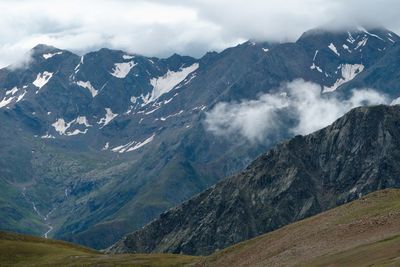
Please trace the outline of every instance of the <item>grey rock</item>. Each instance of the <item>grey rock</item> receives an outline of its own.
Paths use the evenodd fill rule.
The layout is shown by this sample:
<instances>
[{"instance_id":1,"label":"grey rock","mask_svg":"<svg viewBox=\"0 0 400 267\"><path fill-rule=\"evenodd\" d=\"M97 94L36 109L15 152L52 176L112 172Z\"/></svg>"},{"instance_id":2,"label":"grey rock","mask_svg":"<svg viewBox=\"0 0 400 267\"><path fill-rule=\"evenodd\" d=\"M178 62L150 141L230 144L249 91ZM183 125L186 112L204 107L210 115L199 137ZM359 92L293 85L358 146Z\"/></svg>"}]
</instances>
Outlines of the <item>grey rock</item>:
<instances>
[{"instance_id":1,"label":"grey rock","mask_svg":"<svg viewBox=\"0 0 400 267\"><path fill-rule=\"evenodd\" d=\"M225 179L179 206L160 215L158 219L150 223L141 229L128 235L108 249L108 253L154 253L158 252L179 253L195 255L205 255L247 239L251 238L358 198L373 191L390 187L400 187L400 106L375 106L356 108L348 113L328 127L306 136L297 136L290 140L280 144L258 158L243 171L231 177Z\"/></svg>"}]
</instances>

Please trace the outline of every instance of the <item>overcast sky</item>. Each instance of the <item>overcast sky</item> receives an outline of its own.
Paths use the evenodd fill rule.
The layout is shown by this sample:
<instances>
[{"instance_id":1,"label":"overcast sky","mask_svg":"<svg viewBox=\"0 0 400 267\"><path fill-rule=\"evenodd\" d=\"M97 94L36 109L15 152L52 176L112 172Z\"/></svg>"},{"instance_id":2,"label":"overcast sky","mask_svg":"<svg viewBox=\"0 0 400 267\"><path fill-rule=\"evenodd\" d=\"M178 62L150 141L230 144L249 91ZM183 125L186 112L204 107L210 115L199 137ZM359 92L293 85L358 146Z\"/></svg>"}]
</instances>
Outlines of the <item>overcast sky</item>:
<instances>
[{"instance_id":1,"label":"overcast sky","mask_svg":"<svg viewBox=\"0 0 400 267\"><path fill-rule=\"evenodd\" d=\"M248 39L281 41L294 40L303 32L316 26L325 25L335 28L357 23L365 25L382 25L398 33L400 32L400 20L398 16L400 1L395 0L191 0L22 0L0 0L0 67L7 65L19 59L27 51L38 43L43 43L80 53L104 47L119 49L151 56L167 56L175 52L198 57L210 50L220 50L244 41Z\"/></svg>"}]
</instances>

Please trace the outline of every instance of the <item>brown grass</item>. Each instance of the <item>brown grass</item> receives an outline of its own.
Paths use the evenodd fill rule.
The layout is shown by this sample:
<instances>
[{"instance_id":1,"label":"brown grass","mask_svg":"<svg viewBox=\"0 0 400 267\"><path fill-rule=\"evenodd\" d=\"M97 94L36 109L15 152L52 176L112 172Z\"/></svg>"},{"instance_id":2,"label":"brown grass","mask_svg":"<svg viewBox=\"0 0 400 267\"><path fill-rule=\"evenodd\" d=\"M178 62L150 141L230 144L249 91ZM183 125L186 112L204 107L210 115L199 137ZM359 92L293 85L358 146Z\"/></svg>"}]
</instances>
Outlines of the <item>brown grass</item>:
<instances>
[{"instance_id":1,"label":"brown grass","mask_svg":"<svg viewBox=\"0 0 400 267\"><path fill-rule=\"evenodd\" d=\"M400 256L398 238L392 238L400 233L400 190L391 189L373 193L353 202L282 228L251 240L243 242L216 253L202 260L197 266L370 266L369 263L375 260L382 264L386 261ZM342 265L338 260L347 257L348 265ZM389 243L390 250L383 249ZM372 253L375 248L377 252ZM390 241L381 241L386 239Z\"/></svg>"}]
</instances>

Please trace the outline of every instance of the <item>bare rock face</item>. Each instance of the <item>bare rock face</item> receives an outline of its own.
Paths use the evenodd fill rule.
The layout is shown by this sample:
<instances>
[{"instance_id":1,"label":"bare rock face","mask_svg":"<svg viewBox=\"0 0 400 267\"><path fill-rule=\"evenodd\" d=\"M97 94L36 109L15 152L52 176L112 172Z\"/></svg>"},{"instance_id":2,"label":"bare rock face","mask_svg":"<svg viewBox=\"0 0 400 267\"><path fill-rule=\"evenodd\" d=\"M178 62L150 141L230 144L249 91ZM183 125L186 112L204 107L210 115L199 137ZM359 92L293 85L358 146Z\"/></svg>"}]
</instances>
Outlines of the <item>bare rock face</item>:
<instances>
[{"instance_id":1,"label":"bare rock face","mask_svg":"<svg viewBox=\"0 0 400 267\"><path fill-rule=\"evenodd\" d=\"M160 217L143 228L127 236L107 250L111 253L134 252L167 252L200 255L205 255L233 244L273 230L288 224L358 198L363 195L376 190L391 187L400 187L400 106L373 106L354 109L328 127L307 136L298 136L277 146L260 157L242 172L226 179L179 206L164 213Z\"/></svg>"}]
</instances>

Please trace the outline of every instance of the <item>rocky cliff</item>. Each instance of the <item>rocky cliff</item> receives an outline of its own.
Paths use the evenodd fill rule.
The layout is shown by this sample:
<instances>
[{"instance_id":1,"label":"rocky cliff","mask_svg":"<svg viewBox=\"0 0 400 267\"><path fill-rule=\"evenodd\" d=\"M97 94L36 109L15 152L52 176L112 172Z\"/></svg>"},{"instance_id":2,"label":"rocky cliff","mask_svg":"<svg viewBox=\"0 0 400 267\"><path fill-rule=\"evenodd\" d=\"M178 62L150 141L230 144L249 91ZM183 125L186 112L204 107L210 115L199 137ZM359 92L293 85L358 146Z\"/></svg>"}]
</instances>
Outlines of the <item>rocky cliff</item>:
<instances>
[{"instance_id":1,"label":"rocky cliff","mask_svg":"<svg viewBox=\"0 0 400 267\"><path fill-rule=\"evenodd\" d=\"M375 106L354 109L328 127L307 136L298 136L277 146L261 156L242 172L226 179L179 206L164 213L160 217L143 228L127 236L107 250L112 253L133 252L165 252L204 255L233 244L276 229L293 222L358 198L367 193L384 188L400 186L400 106Z\"/></svg>"}]
</instances>

